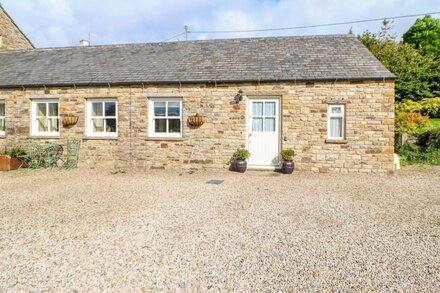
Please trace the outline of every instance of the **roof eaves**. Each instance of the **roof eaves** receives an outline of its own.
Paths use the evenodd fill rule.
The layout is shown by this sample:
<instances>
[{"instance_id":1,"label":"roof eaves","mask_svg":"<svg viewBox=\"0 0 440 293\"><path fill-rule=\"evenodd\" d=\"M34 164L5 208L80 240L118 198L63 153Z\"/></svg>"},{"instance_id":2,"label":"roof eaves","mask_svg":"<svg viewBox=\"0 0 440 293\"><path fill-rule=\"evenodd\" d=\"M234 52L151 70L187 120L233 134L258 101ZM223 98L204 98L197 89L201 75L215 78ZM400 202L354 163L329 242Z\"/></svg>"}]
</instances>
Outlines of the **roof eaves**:
<instances>
[{"instance_id":1,"label":"roof eaves","mask_svg":"<svg viewBox=\"0 0 440 293\"><path fill-rule=\"evenodd\" d=\"M206 84L217 83L215 84L224 83L257 83L280 82L328 82L351 81L367 81L394 80L397 78L393 75L390 75L382 77L370 77L348 78L323 78L289 79L259 79L237 80L195 80L179 81L175 80L167 81L138 81L116 82L91 82L69 83L56 83L52 84L48 83L42 84L0 84L0 88L24 88L47 87L59 87L82 86L125 86L133 85L176 84Z\"/></svg>"}]
</instances>

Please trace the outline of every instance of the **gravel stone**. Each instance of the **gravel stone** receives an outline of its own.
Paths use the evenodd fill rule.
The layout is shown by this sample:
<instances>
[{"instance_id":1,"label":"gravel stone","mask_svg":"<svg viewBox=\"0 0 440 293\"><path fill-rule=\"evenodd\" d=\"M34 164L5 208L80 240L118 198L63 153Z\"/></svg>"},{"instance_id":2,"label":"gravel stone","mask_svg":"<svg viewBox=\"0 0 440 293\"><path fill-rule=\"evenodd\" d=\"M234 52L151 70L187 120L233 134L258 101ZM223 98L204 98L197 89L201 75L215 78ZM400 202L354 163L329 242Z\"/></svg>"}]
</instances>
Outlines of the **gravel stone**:
<instances>
[{"instance_id":1,"label":"gravel stone","mask_svg":"<svg viewBox=\"0 0 440 293\"><path fill-rule=\"evenodd\" d=\"M440 292L440 168L407 167L399 171L396 176L349 175L296 172L291 176L267 172L248 172L244 174L218 171L198 171L193 174L164 171L113 173L109 170L76 169L72 171L28 170L0 173L0 291L72 291L76 292L103 291L192 291L215 292L221 290L278 292L283 291L317 291L356 292L361 291ZM225 180L221 185L206 184L210 180Z\"/></svg>"}]
</instances>

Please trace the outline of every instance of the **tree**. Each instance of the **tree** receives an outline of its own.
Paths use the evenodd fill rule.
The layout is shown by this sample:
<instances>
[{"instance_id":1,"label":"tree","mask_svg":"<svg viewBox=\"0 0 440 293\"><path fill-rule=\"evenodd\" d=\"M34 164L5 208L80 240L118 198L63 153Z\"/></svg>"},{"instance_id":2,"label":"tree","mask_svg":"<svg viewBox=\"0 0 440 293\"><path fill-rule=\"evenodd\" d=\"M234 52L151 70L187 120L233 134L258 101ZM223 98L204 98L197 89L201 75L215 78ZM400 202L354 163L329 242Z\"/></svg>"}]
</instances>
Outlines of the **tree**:
<instances>
[{"instance_id":1,"label":"tree","mask_svg":"<svg viewBox=\"0 0 440 293\"><path fill-rule=\"evenodd\" d=\"M379 35L366 31L357 37L370 51L388 69L397 76L395 87L396 100L400 101L404 99L419 100L429 97L433 97L440 94L440 85L439 80L440 74L440 70L439 60L435 60L432 56L424 56L410 44L396 42L394 36L389 34L389 27L385 22Z\"/></svg>"},{"instance_id":2,"label":"tree","mask_svg":"<svg viewBox=\"0 0 440 293\"><path fill-rule=\"evenodd\" d=\"M387 41L395 41L396 37L397 37L396 34L391 34L392 27L393 21L390 21L386 19L385 18L382 22L382 24L380 32L379 31L378 37L380 40Z\"/></svg>"},{"instance_id":3,"label":"tree","mask_svg":"<svg viewBox=\"0 0 440 293\"><path fill-rule=\"evenodd\" d=\"M428 15L421 19L417 19L415 22L403 36L403 41L409 44L413 44L415 48L424 54L431 54L438 57L440 56L440 19L435 19Z\"/></svg>"}]
</instances>

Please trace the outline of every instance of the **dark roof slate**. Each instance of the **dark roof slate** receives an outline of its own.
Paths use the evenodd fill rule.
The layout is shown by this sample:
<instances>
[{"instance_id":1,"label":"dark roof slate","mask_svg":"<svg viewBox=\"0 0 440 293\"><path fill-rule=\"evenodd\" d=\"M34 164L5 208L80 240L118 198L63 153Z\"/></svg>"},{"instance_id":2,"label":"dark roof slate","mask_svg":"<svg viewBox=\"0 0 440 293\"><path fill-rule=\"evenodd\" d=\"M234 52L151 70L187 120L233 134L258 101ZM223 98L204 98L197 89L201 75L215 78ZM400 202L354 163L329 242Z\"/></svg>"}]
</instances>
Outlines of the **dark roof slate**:
<instances>
[{"instance_id":1,"label":"dark roof slate","mask_svg":"<svg viewBox=\"0 0 440 293\"><path fill-rule=\"evenodd\" d=\"M336 80L393 79L394 77L355 37L347 35L329 35L325 36L309 36L237 39L118 45L78 47L23 50L0 52L0 87L83 85L125 84L194 83L215 82L302 81Z\"/></svg>"}]
</instances>

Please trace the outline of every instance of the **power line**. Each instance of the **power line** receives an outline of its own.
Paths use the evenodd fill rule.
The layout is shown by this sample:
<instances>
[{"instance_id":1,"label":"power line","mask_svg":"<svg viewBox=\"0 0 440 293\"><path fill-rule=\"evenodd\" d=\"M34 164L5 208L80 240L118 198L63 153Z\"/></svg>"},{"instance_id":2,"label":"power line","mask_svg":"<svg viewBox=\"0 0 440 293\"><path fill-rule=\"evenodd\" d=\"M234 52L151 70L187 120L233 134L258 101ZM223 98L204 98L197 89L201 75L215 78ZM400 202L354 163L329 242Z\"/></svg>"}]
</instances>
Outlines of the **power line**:
<instances>
[{"instance_id":1,"label":"power line","mask_svg":"<svg viewBox=\"0 0 440 293\"><path fill-rule=\"evenodd\" d=\"M363 23L368 22L381 21L385 19L389 20L407 18L420 16L427 15L440 14L440 12L429 12L427 13L416 14L388 17L371 19L352 21L333 23L322 24L310 25L290 27L274 28L261 29L247 30L233 30L213 31L215 30L207 31L188 31L188 33L197 34L215 34L236 33L262 32L273 31L290 30L299 29L312 28L329 26L333 26L350 24Z\"/></svg>"},{"instance_id":2,"label":"power line","mask_svg":"<svg viewBox=\"0 0 440 293\"><path fill-rule=\"evenodd\" d=\"M181 33L180 33L164 40L160 41L161 42L166 42L178 37L185 34L187 32L183 32Z\"/></svg>"}]
</instances>

